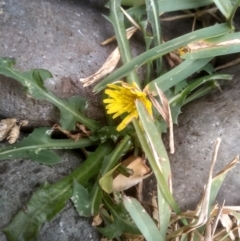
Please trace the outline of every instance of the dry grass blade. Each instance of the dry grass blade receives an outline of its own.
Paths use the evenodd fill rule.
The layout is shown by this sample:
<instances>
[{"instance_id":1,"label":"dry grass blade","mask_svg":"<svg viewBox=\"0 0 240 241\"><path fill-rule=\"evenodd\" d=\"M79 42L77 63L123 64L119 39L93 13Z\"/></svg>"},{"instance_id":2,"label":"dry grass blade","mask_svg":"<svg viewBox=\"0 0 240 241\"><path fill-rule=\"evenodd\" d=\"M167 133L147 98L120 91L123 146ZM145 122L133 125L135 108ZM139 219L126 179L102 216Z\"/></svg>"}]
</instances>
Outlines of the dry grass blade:
<instances>
[{"instance_id":1,"label":"dry grass blade","mask_svg":"<svg viewBox=\"0 0 240 241\"><path fill-rule=\"evenodd\" d=\"M230 238L233 240L235 240L235 236L231 230L233 226L233 223L229 216L230 215L225 214L221 214L220 219L220 221L222 225L225 229L227 233L228 233Z\"/></svg>"},{"instance_id":2,"label":"dry grass blade","mask_svg":"<svg viewBox=\"0 0 240 241\"><path fill-rule=\"evenodd\" d=\"M208 13L209 14L215 13L219 10L218 9L217 7L213 7L213 8L201 10L197 10L195 13L189 12L188 12L185 14L169 17L163 18L161 18L161 21L173 21L181 19L194 17L198 18Z\"/></svg>"},{"instance_id":3,"label":"dry grass blade","mask_svg":"<svg viewBox=\"0 0 240 241\"><path fill-rule=\"evenodd\" d=\"M205 188L204 194L199 206L199 218L195 225L193 226L198 227L202 225L207 222L208 218L209 201L210 197L211 185L212 181L213 171L217 158L217 156L221 140L220 138L216 138L218 139L216 140L213 154L210 168L209 172L208 181Z\"/></svg>"},{"instance_id":4,"label":"dry grass blade","mask_svg":"<svg viewBox=\"0 0 240 241\"><path fill-rule=\"evenodd\" d=\"M113 71L118 63L120 59L120 54L118 46L109 56L101 68L92 75L86 78L80 78L80 80L83 84L83 87L86 87L94 83L100 79ZM127 29L126 33L127 37L127 39L130 39L133 34L137 31L137 29L136 27L132 27L128 29ZM114 38L111 38L111 42L113 39ZM108 42L109 44L109 41Z\"/></svg>"},{"instance_id":5,"label":"dry grass blade","mask_svg":"<svg viewBox=\"0 0 240 241\"><path fill-rule=\"evenodd\" d=\"M174 145L174 144L173 125L171 112L170 107L168 100L161 89L155 84L156 89L158 93L161 103L161 104L151 95L149 95L150 100L159 112L167 124L169 128L169 136L170 142L169 140L170 153L173 154L175 150Z\"/></svg>"},{"instance_id":6,"label":"dry grass blade","mask_svg":"<svg viewBox=\"0 0 240 241\"><path fill-rule=\"evenodd\" d=\"M197 228L205 224L208 220L208 212L210 199L210 195L212 180L213 170L217 159L217 155L219 148L221 140L222 139L218 138L217 139L215 143L214 150L210 167L208 179L203 196L197 207L195 214L195 215L199 217L197 219L193 219L191 223L188 225L178 229L177 231L170 233L167 237L168 241L178 236L196 231Z\"/></svg>"},{"instance_id":7,"label":"dry grass blade","mask_svg":"<svg viewBox=\"0 0 240 241\"><path fill-rule=\"evenodd\" d=\"M121 10L129 21L133 24L133 27L134 25L137 29L141 30L141 28L135 20L122 8L121 9Z\"/></svg>"},{"instance_id":8,"label":"dry grass blade","mask_svg":"<svg viewBox=\"0 0 240 241\"><path fill-rule=\"evenodd\" d=\"M113 36L109 38L102 42L101 45L103 45L103 46L108 44L116 40L116 36ZM126 33L127 35L132 33L133 35L137 30L137 28L133 26L129 28L126 30Z\"/></svg>"},{"instance_id":9,"label":"dry grass blade","mask_svg":"<svg viewBox=\"0 0 240 241\"><path fill-rule=\"evenodd\" d=\"M226 165L228 166L224 166L226 167L218 173L216 175L214 178L218 178L217 177L226 173L233 168L234 168L239 161L239 156L236 156L231 162Z\"/></svg>"},{"instance_id":10,"label":"dry grass blade","mask_svg":"<svg viewBox=\"0 0 240 241\"><path fill-rule=\"evenodd\" d=\"M212 236L210 237L213 237L215 233L219 220L221 215L223 211L223 206L224 208L225 200L222 205L218 208L218 212L216 216L212 225ZM217 206L216 208L216 204L213 210L216 210Z\"/></svg>"}]
</instances>

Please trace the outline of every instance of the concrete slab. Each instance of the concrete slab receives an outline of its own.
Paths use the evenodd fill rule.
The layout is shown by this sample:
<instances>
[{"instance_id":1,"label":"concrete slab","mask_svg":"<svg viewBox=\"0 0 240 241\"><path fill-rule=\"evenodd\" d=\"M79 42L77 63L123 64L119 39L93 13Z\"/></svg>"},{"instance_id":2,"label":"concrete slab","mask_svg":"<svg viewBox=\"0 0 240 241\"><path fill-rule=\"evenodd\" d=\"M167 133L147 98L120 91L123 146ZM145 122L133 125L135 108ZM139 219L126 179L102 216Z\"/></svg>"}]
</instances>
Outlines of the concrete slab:
<instances>
[{"instance_id":1,"label":"concrete slab","mask_svg":"<svg viewBox=\"0 0 240 241\"><path fill-rule=\"evenodd\" d=\"M113 34L111 25L100 15L105 12L102 1L31 0L9 0L2 4L3 11L0 15L1 30L0 35L0 50L1 56L17 58L17 67L22 70L28 70L32 68L44 68L53 73L54 78L47 82L47 87L60 97L67 97L77 94L87 98L91 107L86 113L97 120L103 118L103 111L99 96L93 96L90 88L84 89L77 79L90 75L100 67L115 46L101 47L100 42ZM228 71L236 75L235 80L223 88L223 92L217 92L208 97L190 104L184 109L179 121L179 126L175 128L176 153L171 157L174 194L181 207L188 209L194 207L200 196L206 180L212 153L214 140L219 136L223 139L216 168L219 170L236 155L240 153L239 110L239 96L240 92L239 77L239 66ZM0 163L0 229L8 224L13 215L22 207L41 183L47 180L51 183L56 181L67 174L79 164L80 158L71 153L64 153L70 161L52 168L44 166L25 160L15 160ZM50 104L34 100L26 96L22 87L13 80L0 77L0 116L8 117L29 118L31 126L40 126L51 125L58 121L58 111ZM38 241L71 240L99 240L98 235L91 226L89 220L78 217L72 207L68 205L65 210L51 222L43 226ZM239 204L240 198L238 193L239 185L239 166L227 178L218 196L218 201L226 200L229 205ZM146 181L147 191L154 187L154 182L150 179ZM5 236L0 232L0 241L6 241Z\"/></svg>"}]
</instances>

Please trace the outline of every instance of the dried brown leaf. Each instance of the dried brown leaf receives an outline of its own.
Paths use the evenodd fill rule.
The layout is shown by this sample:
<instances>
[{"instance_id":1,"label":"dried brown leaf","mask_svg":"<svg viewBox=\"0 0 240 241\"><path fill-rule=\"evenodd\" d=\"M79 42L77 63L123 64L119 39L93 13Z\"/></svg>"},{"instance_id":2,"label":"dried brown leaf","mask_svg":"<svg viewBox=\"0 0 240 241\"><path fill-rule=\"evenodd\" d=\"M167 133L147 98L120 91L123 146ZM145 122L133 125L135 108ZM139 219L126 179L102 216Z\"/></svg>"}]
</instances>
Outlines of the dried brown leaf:
<instances>
[{"instance_id":1,"label":"dried brown leaf","mask_svg":"<svg viewBox=\"0 0 240 241\"><path fill-rule=\"evenodd\" d=\"M80 78L80 80L83 84L83 87L86 87L94 83L100 79L113 71L119 61L120 57L120 54L118 46L109 56L105 62L99 70L92 75L88 77L84 78ZM131 38L135 31L136 33L137 28L133 27L130 28L126 30L127 39Z\"/></svg>"},{"instance_id":2,"label":"dried brown leaf","mask_svg":"<svg viewBox=\"0 0 240 241\"><path fill-rule=\"evenodd\" d=\"M141 235L135 234L125 233L121 236L123 236L123 240L126 241L144 241L145 240L143 236Z\"/></svg>"},{"instance_id":3,"label":"dried brown leaf","mask_svg":"<svg viewBox=\"0 0 240 241\"><path fill-rule=\"evenodd\" d=\"M20 134L20 127L18 125L14 125L9 132L7 138L6 138L10 144L11 144L15 143L18 138Z\"/></svg>"},{"instance_id":4,"label":"dried brown leaf","mask_svg":"<svg viewBox=\"0 0 240 241\"><path fill-rule=\"evenodd\" d=\"M178 65L183 61L179 56L180 55L174 52L170 52L170 53L166 55L166 57L167 61L171 68L173 68Z\"/></svg>"},{"instance_id":5,"label":"dried brown leaf","mask_svg":"<svg viewBox=\"0 0 240 241\"><path fill-rule=\"evenodd\" d=\"M77 141L83 136L82 133L79 133L73 134L70 132L66 130L65 130L58 125L56 124L51 128L54 130L58 130L66 135L69 139L74 139L72 140Z\"/></svg>"},{"instance_id":6,"label":"dried brown leaf","mask_svg":"<svg viewBox=\"0 0 240 241\"><path fill-rule=\"evenodd\" d=\"M15 118L7 118L9 119L4 119L0 121L0 141L1 141L7 138L8 135L10 131L16 124L17 123L17 119Z\"/></svg>"},{"instance_id":7,"label":"dried brown leaf","mask_svg":"<svg viewBox=\"0 0 240 241\"><path fill-rule=\"evenodd\" d=\"M93 217L92 226L97 227L95 226L99 226L102 222L103 221L100 215L98 213L97 215Z\"/></svg>"},{"instance_id":8,"label":"dried brown leaf","mask_svg":"<svg viewBox=\"0 0 240 241\"><path fill-rule=\"evenodd\" d=\"M104 237L99 240L101 241L112 241L114 240L110 239Z\"/></svg>"},{"instance_id":9,"label":"dried brown leaf","mask_svg":"<svg viewBox=\"0 0 240 241\"><path fill-rule=\"evenodd\" d=\"M113 180L113 190L116 191L120 191L125 190L133 186L134 186L150 175L151 175L151 171L150 170L143 161L141 157L130 156L130 157L123 161L122 164L123 165L128 168L133 170L133 175L132 175L129 177L127 177L121 174L118 174Z\"/></svg>"},{"instance_id":10,"label":"dried brown leaf","mask_svg":"<svg viewBox=\"0 0 240 241\"><path fill-rule=\"evenodd\" d=\"M20 120L19 122L19 126L26 126L27 125L29 121L27 120Z\"/></svg>"},{"instance_id":11,"label":"dried brown leaf","mask_svg":"<svg viewBox=\"0 0 240 241\"><path fill-rule=\"evenodd\" d=\"M82 132L83 133L84 133L86 137L87 135L87 137L91 135L91 131L87 130L86 126L85 126L81 124L77 123L76 125Z\"/></svg>"}]
</instances>

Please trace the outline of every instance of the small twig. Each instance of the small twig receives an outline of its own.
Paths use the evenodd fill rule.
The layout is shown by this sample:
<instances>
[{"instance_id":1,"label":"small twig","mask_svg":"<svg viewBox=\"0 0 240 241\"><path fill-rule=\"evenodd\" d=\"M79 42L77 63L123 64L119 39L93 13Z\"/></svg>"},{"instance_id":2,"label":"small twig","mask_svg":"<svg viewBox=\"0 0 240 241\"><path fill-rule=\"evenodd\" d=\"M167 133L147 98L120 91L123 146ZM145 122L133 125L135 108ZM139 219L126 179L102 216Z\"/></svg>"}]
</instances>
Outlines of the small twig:
<instances>
[{"instance_id":1,"label":"small twig","mask_svg":"<svg viewBox=\"0 0 240 241\"><path fill-rule=\"evenodd\" d=\"M240 58L238 58L234 60L227 63L228 64L221 65L215 68L215 71L225 68L232 66L233 66L240 63Z\"/></svg>"}]
</instances>

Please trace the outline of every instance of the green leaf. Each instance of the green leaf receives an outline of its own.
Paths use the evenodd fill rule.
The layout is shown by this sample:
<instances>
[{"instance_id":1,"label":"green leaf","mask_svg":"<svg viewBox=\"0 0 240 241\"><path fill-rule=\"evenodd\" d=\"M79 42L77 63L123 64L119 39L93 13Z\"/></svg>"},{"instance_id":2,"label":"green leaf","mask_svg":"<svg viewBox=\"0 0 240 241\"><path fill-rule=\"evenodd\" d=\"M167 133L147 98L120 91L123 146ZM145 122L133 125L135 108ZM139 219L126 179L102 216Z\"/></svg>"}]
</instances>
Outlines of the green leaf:
<instances>
[{"instance_id":1,"label":"green leaf","mask_svg":"<svg viewBox=\"0 0 240 241\"><path fill-rule=\"evenodd\" d=\"M12 220L12 222L5 228L3 230L8 240L9 241L29 241L36 240L39 230L41 226L45 222L50 220L58 213L64 208L66 202L72 195L73 190L72 185L74 179L82 185L85 186L88 184L89 179L96 175L101 167L104 156L109 154L113 149L112 143L106 142L97 148L95 152L91 154L88 158L81 166L76 169L69 175L58 182L52 185L46 184L37 190L32 196L26 205L27 211L20 210Z\"/></svg>"},{"instance_id":2,"label":"green leaf","mask_svg":"<svg viewBox=\"0 0 240 241\"><path fill-rule=\"evenodd\" d=\"M180 0L182 1L176 0L158 0L157 2L158 8L158 12L160 13L176 11L181 10L185 10L194 9L212 4L213 2L213 0ZM139 6L134 6L132 7L127 10L128 14L136 20L136 18L140 19L143 17L142 16L146 15L146 7L145 5L141 5Z\"/></svg>"},{"instance_id":3,"label":"green leaf","mask_svg":"<svg viewBox=\"0 0 240 241\"><path fill-rule=\"evenodd\" d=\"M120 133L116 130L116 126L105 126L102 128L98 131L97 131L93 137L91 136L90 135L91 140L94 136L95 140L100 140L103 144L106 140L111 139L115 142L117 141L121 133Z\"/></svg>"},{"instance_id":4,"label":"green leaf","mask_svg":"<svg viewBox=\"0 0 240 241\"><path fill-rule=\"evenodd\" d=\"M142 206L136 199L128 197L124 197L123 202L126 209L129 213L131 217L139 229L146 240L147 241L163 241L165 240L162 236L156 225L152 219L148 214L144 208Z\"/></svg>"},{"instance_id":5,"label":"green leaf","mask_svg":"<svg viewBox=\"0 0 240 241\"><path fill-rule=\"evenodd\" d=\"M79 183L75 180L74 179L73 188L73 194L71 198L77 211L80 216L89 217L91 214L90 205L91 201L90 200L90 196L87 189L85 188Z\"/></svg>"},{"instance_id":6,"label":"green leaf","mask_svg":"<svg viewBox=\"0 0 240 241\"><path fill-rule=\"evenodd\" d=\"M234 24L233 19L236 11L240 5L240 0L236 0L232 1L233 6L232 9L232 10L229 17L228 21L230 24L233 30L234 28Z\"/></svg>"},{"instance_id":7,"label":"green leaf","mask_svg":"<svg viewBox=\"0 0 240 241\"><path fill-rule=\"evenodd\" d=\"M124 233L139 234L140 234L140 232L138 228L133 224L126 210L123 206L122 203L116 204L114 203L108 195L104 195L104 204L107 209L111 213L112 217L112 223L103 228L97 228L97 230L110 239L116 238L122 234ZM108 224L109 222L111 220L108 220Z\"/></svg>"},{"instance_id":8,"label":"green leaf","mask_svg":"<svg viewBox=\"0 0 240 241\"><path fill-rule=\"evenodd\" d=\"M213 1L221 12L226 18L227 19L229 19L230 16L233 8L232 4L230 0L213 0Z\"/></svg>"},{"instance_id":9,"label":"green leaf","mask_svg":"<svg viewBox=\"0 0 240 241\"><path fill-rule=\"evenodd\" d=\"M170 12L174 11L183 10L187 9L187 10L191 9L195 9L201 7L209 5L213 3L213 0L180 0L182 1L176 0L159 0L158 3L159 12Z\"/></svg>"},{"instance_id":10,"label":"green leaf","mask_svg":"<svg viewBox=\"0 0 240 241\"><path fill-rule=\"evenodd\" d=\"M146 9L148 17L148 20L151 24L153 34L154 46L157 46L161 44L162 42L161 30L160 21L160 16L159 18L160 13L158 9L158 1L156 0L147 0L146 3ZM156 60L156 72L157 76L160 74L162 66L162 59L161 57L157 59Z\"/></svg>"},{"instance_id":11,"label":"green leaf","mask_svg":"<svg viewBox=\"0 0 240 241\"><path fill-rule=\"evenodd\" d=\"M21 83L27 90L30 95L36 99L45 100L51 103L59 108L61 114L60 123L63 129L71 130L75 129L75 123L79 122L83 124L91 130L97 130L101 127L97 122L86 117L81 113L86 104L85 100L78 96L72 97L66 100L59 99L53 94L46 89L44 85L44 81L48 78L52 78L52 74L48 71L43 69L37 69L26 72L22 72L14 69L13 67L15 63L15 61L11 59L7 58L0 58L0 74L1 74L14 79Z\"/></svg>"},{"instance_id":12,"label":"green leaf","mask_svg":"<svg viewBox=\"0 0 240 241\"><path fill-rule=\"evenodd\" d=\"M120 142L113 152L108 156L105 157L101 170L101 175L103 176L107 173L112 169L113 169L122 156L123 156L132 148L132 144L130 136L126 135L125 135L123 139Z\"/></svg>"},{"instance_id":13,"label":"green leaf","mask_svg":"<svg viewBox=\"0 0 240 241\"><path fill-rule=\"evenodd\" d=\"M158 78L150 82L145 88L146 91L151 94L156 96L157 94L156 88L155 84L164 92L187 78L200 69L205 65L212 59L210 58L206 58L204 59L198 60L200 59L184 61L179 65L173 69L164 74Z\"/></svg>"},{"instance_id":14,"label":"green leaf","mask_svg":"<svg viewBox=\"0 0 240 241\"><path fill-rule=\"evenodd\" d=\"M122 164L119 164L117 165L112 169L101 177L99 181L99 184L102 189L107 193L112 193L113 189L112 190L113 178L113 174L115 170L116 172L116 169Z\"/></svg>"},{"instance_id":15,"label":"green leaf","mask_svg":"<svg viewBox=\"0 0 240 241\"><path fill-rule=\"evenodd\" d=\"M186 80L184 80L180 82L174 86L174 95L178 94L178 93L188 86L188 84Z\"/></svg>"},{"instance_id":16,"label":"green leaf","mask_svg":"<svg viewBox=\"0 0 240 241\"><path fill-rule=\"evenodd\" d=\"M219 24L189 33L164 43L149 50L141 54L135 58L131 60L126 64L125 64L107 77L94 87L94 91L98 92L105 88L106 85L112 82L120 79L129 74L130 72L151 60L155 59L188 44L195 41L218 36L223 35L231 31L231 29L228 24Z\"/></svg>"},{"instance_id":17,"label":"green leaf","mask_svg":"<svg viewBox=\"0 0 240 241\"><path fill-rule=\"evenodd\" d=\"M80 216L88 217L96 215L99 211L100 204L102 203L102 197L103 193L101 188L99 188L98 181L96 181L90 193L87 189L74 179L73 192L73 194L71 198L77 211Z\"/></svg>"},{"instance_id":18,"label":"green leaf","mask_svg":"<svg viewBox=\"0 0 240 241\"><path fill-rule=\"evenodd\" d=\"M210 75L202 77L190 82L188 86L180 93L169 100L169 101L171 108L172 114L172 118L174 123L177 123L178 116L181 112L181 110L182 106L189 102L189 99L187 102L185 101L189 94L193 91L201 86L201 85L208 84L208 82L214 83L212 82L215 80L222 79L227 80L231 80L232 78L232 76L231 75L219 74L212 74L214 75ZM214 85L217 87L219 86Z\"/></svg>"},{"instance_id":19,"label":"green leaf","mask_svg":"<svg viewBox=\"0 0 240 241\"><path fill-rule=\"evenodd\" d=\"M121 0L121 5L128 6L132 6L137 5L144 4L145 1L143 0Z\"/></svg>"},{"instance_id":20,"label":"green leaf","mask_svg":"<svg viewBox=\"0 0 240 241\"><path fill-rule=\"evenodd\" d=\"M15 144L5 147L0 148L0 161L8 159L25 158L29 158L37 162L44 164L52 165L61 162L62 158L55 153L45 149L73 149L86 147L94 144L94 142L88 138L83 138L76 141L69 139L51 139L51 130L45 126L41 128L36 128L29 136L25 138L21 141Z\"/></svg>"},{"instance_id":21,"label":"green leaf","mask_svg":"<svg viewBox=\"0 0 240 241\"><path fill-rule=\"evenodd\" d=\"M91 202L90 203L90 208L91 216L95 216L98 212L99 214L99 209L102 202L103 190L99 187L98 180L99 179L97 179L92 190L91 189L90 198Z\"/></svg>"}]
</instances>

